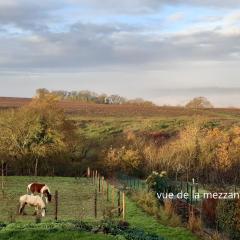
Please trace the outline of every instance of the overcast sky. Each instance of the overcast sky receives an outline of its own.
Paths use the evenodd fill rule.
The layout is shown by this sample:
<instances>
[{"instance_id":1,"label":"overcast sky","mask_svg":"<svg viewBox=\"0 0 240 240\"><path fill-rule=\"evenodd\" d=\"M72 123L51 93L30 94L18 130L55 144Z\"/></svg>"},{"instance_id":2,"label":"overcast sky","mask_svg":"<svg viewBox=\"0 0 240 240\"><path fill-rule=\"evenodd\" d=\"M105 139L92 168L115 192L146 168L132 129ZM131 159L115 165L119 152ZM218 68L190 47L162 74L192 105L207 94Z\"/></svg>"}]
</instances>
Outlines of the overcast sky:
<instances>
[{"instance_id":1,"label":"overcast sky","mask_svg":"<svg viewBox=\"0 0 240 240\"><path fill-rule=\"evenodd\" d=\"M119 94L129 98L140 97L151 100L159 104L184 104L195 96L206 96L217 106L240 106L240 0L85 0L0 0L0 96L11 96L30 97L34 95L35 89L44 87L53 90L91 90L100 93L110 93Z\"/></svg>"}]
</instances>

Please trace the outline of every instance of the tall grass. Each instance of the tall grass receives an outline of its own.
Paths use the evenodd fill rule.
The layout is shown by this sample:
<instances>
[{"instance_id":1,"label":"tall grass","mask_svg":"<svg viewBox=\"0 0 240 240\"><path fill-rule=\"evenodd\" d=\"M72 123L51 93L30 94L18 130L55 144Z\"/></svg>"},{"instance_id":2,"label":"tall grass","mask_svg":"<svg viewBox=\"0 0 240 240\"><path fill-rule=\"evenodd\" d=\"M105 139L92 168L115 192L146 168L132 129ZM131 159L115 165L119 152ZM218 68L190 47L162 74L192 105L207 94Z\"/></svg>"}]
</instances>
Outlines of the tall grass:
<instances>
[{"instance_id":1,"label":"tall grass","mask_svg":"<svg viewBox=\"0 0 240 240\"><path fill-rule=\"evenodd\" d=\"M142 191L144 192L136 192L132 194L132 198L136 201L139 207L140 207L146 212L152 216L156 217L158 219L159 223L168 226L174 227L178 227L182 226L180 217L174 212L174 208L172 203L169 199L164 202L164 206L160 206L157 200L157 199L152 192L148 192Z\"/></svg>"}]
</instances>

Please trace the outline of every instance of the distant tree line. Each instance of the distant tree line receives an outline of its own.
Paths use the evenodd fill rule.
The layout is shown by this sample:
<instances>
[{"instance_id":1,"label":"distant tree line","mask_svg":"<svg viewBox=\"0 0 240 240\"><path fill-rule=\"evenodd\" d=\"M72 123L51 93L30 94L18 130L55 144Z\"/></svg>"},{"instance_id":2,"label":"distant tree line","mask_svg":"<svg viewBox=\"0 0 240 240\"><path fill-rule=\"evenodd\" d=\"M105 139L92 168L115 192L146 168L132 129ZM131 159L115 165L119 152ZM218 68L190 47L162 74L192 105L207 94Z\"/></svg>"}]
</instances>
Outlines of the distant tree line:
<instances>
[{"instance_id":1,"label":"distant tree line","mask_svg":"<svg viewBox=\"0 0 240 240\"><path fill-rule=\"evenodd\" d=\"M154 105L151 101L147 101L141 98L137 98L133 99L130 100L124 97L114 94L109 95L105 94L100 94L90 91L86 90L78 91L70 91L58 90L50 91L44 88L42 88L36 90L36 94L39 96L45 94L51 94L57 96L61 100L70 100L77 101L85 103L106 104L127 104L148 105Z\"/></svg>"}]
</instances>

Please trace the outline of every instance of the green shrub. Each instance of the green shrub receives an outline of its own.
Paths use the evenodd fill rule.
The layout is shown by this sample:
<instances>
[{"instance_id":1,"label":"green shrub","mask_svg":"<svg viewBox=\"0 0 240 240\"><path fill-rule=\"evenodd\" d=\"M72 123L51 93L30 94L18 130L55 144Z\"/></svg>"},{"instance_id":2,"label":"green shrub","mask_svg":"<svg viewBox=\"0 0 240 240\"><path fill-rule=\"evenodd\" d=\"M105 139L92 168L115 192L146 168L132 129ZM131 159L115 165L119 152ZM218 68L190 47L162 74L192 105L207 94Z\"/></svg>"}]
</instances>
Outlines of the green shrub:
<instances>
[{"instance_id":1,"label":"green shrub","mask_svg":"<svg viewBox=\"0 0 240 240\"><path fill-rule=\"evenodd\" d=\"M240 201L238 200L225 200L223 201L219 201L217 208L217 220L219 228L230 236L231 239L236 240L240 239Z\"/></svg>"},{"instance_id":2,"label":"green shrub","mask_svg":"<svg viewBox=\"0 0 240 240\"><path fill-rule=\"evenodd\" d=\"M99 227L99 231L102 232L113 235L118 236L122 236L127 240L164 240L164 238L162 237L157 236L156 234L152 234L146 233L142 230L135 228L129 228L129 224L128 226L127 222L120 222L106 221L102 221Z\"/></svg>"},{"instance_id":3,"label":"green shrub","mask_svg":"<svg viewBox=\"0 0 240 240\"><path fill-rule=\"evenodd\" d=\"M142 230L135 228L130 228L128 223L123 221L116 221L104 220L98 223L91 224L80 221L67 221L49 222L36 224L32 223L31 224L15 223L3 226L2 233L21 232L40 232L42 231L50 233L58 232L71 231L91 232L98 233L103 233L115 236L117 236L117 239L125 240L164 240L164 238L156 235L147 233Z\"/></svg>"}]
</instances>

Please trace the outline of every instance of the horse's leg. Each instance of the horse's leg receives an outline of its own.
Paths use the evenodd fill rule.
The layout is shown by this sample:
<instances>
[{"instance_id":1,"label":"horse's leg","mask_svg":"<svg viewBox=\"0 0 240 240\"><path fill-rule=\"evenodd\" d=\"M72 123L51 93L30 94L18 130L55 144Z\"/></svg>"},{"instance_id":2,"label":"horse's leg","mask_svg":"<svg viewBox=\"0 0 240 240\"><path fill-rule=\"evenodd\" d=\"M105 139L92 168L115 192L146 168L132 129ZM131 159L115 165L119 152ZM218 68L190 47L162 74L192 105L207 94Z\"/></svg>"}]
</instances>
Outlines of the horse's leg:
<instances>
[{"instance_id":1,"label":"horse's leg","mask_svg":"<svg viewBox=\"0 0 240 240\"><path fill-rule=\"evenodd\" d=\"M35 212L33 214L34 216L38 214L38 207L36 205L35 209Z\"/></svg>"},{"instance_id":2,"label":"horse's leg","mask_svg":"<svg viewBox=\"0 0 240 240\"><path fill-rule=\"evenodd\" d=\"M41 213L42 217L45 217L46 211L45 209L41 209Z\"/></svg>"},{"instance_id":3,"label":"horse's leg","mask_svg":"<svg viewBox=\"0 0 240 240\"><path fill-rule=\"evenodd\" d=\"M20 203L18 212L19 212L20 215L22 211L22 203Z\"/></svg>"},{"instance_id":4,"label":"horse's leg","mask_svg":"<svg viewBox=\"0 0 240 240\"><path fill-rule=\"evenodd\" d=\"M23 213L26 203L20 203L19 212L19 214L23 214Z\"/></svg>"}]
</instances>

